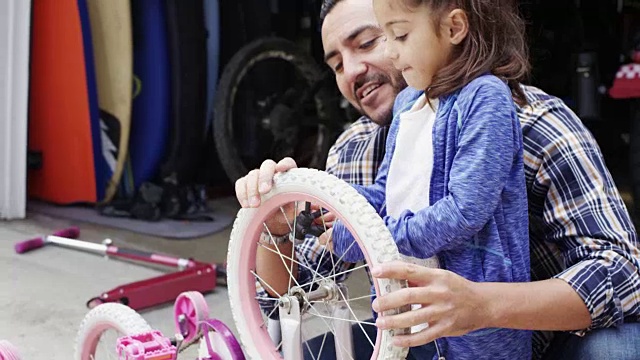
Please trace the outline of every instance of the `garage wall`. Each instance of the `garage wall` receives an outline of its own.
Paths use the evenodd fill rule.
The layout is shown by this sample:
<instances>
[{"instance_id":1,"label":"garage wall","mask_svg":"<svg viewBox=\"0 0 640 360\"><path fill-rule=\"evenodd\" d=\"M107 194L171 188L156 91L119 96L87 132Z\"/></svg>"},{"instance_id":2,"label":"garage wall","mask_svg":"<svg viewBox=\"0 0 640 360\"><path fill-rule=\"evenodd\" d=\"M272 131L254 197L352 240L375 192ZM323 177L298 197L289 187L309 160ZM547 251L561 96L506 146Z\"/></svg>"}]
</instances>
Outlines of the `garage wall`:
<instances>
[{"instance_id":1,"label":"garage wall","mask_svg":"<svg viewBox=\"0 0 640 360\"><path fill-rule=\"evenodd\" d=\"M15 219L25 217L26 207L26 161L27 139L27 119L29 40L31 0L0 0L0 7L0 219Z\"/></svg>"}]
</instances>

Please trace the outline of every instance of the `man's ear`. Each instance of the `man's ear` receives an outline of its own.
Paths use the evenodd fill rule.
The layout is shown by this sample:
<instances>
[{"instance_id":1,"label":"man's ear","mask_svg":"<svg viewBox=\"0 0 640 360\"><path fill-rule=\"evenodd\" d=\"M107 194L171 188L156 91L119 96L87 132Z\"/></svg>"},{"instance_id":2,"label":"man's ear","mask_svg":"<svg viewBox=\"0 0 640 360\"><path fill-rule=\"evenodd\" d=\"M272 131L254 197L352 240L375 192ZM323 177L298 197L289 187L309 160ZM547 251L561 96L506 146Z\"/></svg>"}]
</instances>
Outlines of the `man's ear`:
<instances>
[{"instance_id":1,"label":"man's ear","mask_svg":"<svg viewBox=\"0 0 640 360\"><path fill-rule=\"evenodd\" d=\"M449 41L454 45L458 45L465 39L468 33L469 27L468 17L465 12L461 9L454 9L449 13L447 18L448 32Z\"/></svg>"}]
</instances>

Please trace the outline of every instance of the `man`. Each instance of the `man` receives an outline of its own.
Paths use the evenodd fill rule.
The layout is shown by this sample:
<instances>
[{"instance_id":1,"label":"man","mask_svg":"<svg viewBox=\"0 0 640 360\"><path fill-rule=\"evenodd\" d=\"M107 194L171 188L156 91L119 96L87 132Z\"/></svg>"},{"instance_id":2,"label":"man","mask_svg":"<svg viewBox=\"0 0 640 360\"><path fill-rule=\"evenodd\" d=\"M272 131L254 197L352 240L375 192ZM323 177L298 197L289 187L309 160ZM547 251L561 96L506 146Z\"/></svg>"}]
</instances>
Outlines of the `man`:
<instances>
[{"instance_id":1,"label":"man","mask_svg":"<svg viewBox=\"0 0 640 360\"><path fill-rule=\"evenodd\" d=\"M559 100L531 87L524 87L530 105L518 109L523 131L525 151L525 170L529 202L532 282L523 284L473 283L453 273L440 269L428 269L401 263L388 264L372 271L374 276L408 279L416 285L376 300L373 305L377 312L415 302L430 301L419 310L378 319L377 325L382 328L401 328L427 323L431 326L419 333L395 338L403 346L419 346L440 337L461 335L480 328L495 327L557 331L536 333L534 337L534 358L563 359L640 359L640 347L636 344L640 333L640 259L636 234L624 205L605 165L595 140L575 115ZM373 181L384 150L382 145L391 117L394 97L405 84L384 54L384 39L373 14L371 0L326 0L322 12L322 36L326 63L334 70L338 86L343 95L365 115L340 137L330 152L326 170L352 183L369 184ZM261 193L269 192L274 171L285 171L296 165L290 158L277 163L269 160L236 183L237 196L243 206L259 206ZM419 92L408 88L398 95L397 106L404 105L416 98Z\"/></svg>"}]
</instances>

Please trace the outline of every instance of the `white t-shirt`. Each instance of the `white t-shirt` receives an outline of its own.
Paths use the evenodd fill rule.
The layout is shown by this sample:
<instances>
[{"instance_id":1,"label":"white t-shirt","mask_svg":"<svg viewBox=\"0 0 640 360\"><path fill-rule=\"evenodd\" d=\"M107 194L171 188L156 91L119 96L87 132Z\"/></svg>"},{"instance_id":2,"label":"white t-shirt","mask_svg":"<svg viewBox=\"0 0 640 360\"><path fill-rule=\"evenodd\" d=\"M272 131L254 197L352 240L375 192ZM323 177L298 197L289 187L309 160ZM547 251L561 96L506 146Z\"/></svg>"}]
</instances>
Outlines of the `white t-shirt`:
<instances>
[{"instance_id":1,"label":"white t-shirt","mask_svg":"<svg viewBox=\"0 0 640 360\"><path fill-rule=\"evenodd\" d=\"M416 102L410 110L400 115L400 123L393 156L387 176L386 195L387 214L396 219L407 209L414 213L429 206L429 199L430 183L433 166L433 144L432 133L436 115L435 110L439 104L437 99L431 99L432 109L427 102L424 93ZM437 257L426 259L419 259L404 255L405 260L425 266L438 267Z\"/></svg>"},{"instance_id":2,"label":"white t-shirt","mask_svg":"<svg viewBox=\"0 0 640 360\"><path fill-rule=\"evenodd\" d=\"M400 123L394 152L387 177L386 196L387 214L396 219L407 209L414 213L429 206L430 183L433 166L433 131L438 103L437 99L430 100L433 110L426 101L424 93L416 102L409 111L400 114ZM426 259L421 259L400 254L407 261L420 265L435 268L440 267L436 256ZM411 332L416 333L429 326L425 324L412 327ZM413 304L412 309L421 308L420 304Z\"/></svg>"}]
</instances>

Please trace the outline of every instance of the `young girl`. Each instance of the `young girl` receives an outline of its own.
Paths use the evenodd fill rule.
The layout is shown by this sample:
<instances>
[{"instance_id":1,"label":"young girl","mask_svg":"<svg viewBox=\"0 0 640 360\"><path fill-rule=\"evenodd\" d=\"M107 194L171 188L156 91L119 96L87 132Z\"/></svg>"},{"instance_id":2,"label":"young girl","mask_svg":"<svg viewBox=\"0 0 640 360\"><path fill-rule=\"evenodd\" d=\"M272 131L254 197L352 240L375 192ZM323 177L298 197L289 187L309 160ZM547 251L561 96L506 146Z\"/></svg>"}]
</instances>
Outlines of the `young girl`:
<instances>
[{"instance_id":1,"label":"young girl","mask_svg":"<svg viewBox=\"0 0 640 360\"><path fill-rule=\"evenodd\" d=\"M403 109L397 109L387 140L386 154L374 185L357 188L380 213L403 255L410 261L443 268L477 282L525 282L530 280L527 203L523 163L522 136L513 101L527 102L517 83L526 75L528 67L523 24L509 0L373 0L376 16L386 35L386 52L411 87L425 90L424 95ZM436 346L440 356L452 359L529 359L531 355L531 334L527 331L504 329L483 329L462 336L437 339ZM352 237L341 222L335 222L332 233L334 252L352 262L363 260L362 252L352 244Z\"/></svg>"}]
</instances>

